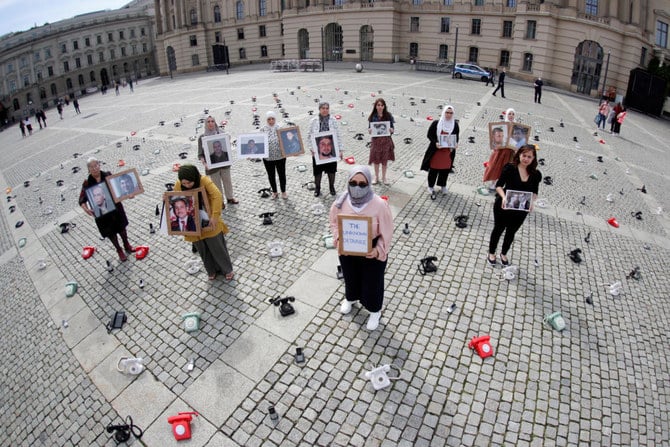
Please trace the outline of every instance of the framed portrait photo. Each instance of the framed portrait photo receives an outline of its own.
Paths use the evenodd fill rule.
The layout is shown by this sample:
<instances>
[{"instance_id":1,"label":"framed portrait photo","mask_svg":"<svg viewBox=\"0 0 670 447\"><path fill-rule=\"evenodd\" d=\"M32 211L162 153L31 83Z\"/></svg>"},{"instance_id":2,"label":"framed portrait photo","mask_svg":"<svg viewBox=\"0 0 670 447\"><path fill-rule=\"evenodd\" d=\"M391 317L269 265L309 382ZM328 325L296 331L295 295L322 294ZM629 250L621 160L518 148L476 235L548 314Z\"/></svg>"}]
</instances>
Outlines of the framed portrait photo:
<instances>
[{"instance_id":1,"label":"framed portrait photo","mask_svg":"<svg viewBox=\"0 0 670 447\"><path fill-rule=\"evenodd\" d=\"M338 254L345 255L364 256L372 250L372 217L340 214L337 218L339 236L338 245Z\"/></svg>"},{"instance_id":2,"label":"framed portrait photo","mask_svg":"<svg viewBox=\"0 0 670 447\"><path fill-rule=\"evenodd\" d=\"M141 181L136 169L132 168L132 169L125 170L105 178L112 195L114 202L118 203L126 199L131 198L143 193L144 191Z\"/></svg>"},{"instance_id":3,"label":"framed portrait photo","mask_svg":"<svg viewBox=\"0 0 670 447\"><path fill-rule=\"evenodd\" d=\"M232 165L232 157L231 150L230 135L226 134L215 134L217 135L205 136L202 138L203 150L207 165L210 169L215 168L228 166Z\"/></svg>"},{"instance_id":4,"label":"framed portrait photo","mask_svg":"<svg viewBox=\"0 0 670 447\"><path fill-rule=\"evenodd\" d=\"M295 126L277 129L277 133L281 152L283 157L296 156L304 154L304 148L299 127Z\"/></svg>"},{"instance_id":5,"label":"framed portrait photo","mask_svg":"<svg viewBox=\"0 0 670 447\"><path fill-rule=\"evenodd\" d=\"M85 190L89 205L93 211L95 218L101 217L115 210L116 206L109 189L107 183L99 183L88 188Z\"/></svg>"},{"instance_id":6,"label":"framed portrait photo","mask_svg":"<svg viewBox=\"0 0 670 447\"><path fill-rule=\"evenodd\" d=\"M529 143L529 137L531 134L531 127L526 125L515 123L510 123L508 146L513 149L518 149L524 145Z\"/></svg>"},{"instance_id":7,"label":"framed portrait photo","mask_svg":"<svg viewBox=\"0 0 670 447\"><path fill-rule=\"evenodd\" d=\"M506 190L506 204L504 209L509 210L524 211L529 212L532 201L532 192L511 190Z\"/></svg>"},{"instance_id":8,"label":"framed portrait photo","mask_svg":"<svg viewBox=\"0 0 670 447\"><path fill-rule=\"evenodd\" d=\"M163 194L165 222L165 226L169 235L188 235L199 236L203 228L209 226L209 214L210 216L209 204L204 187L186 191L170 191ZM201 205L198 197L201 196L203 201Z\"/></svg>"},{"instance_id":9,"label":"framed portrait photo","mask_svg":"<svg viewBox=\"0 0 670 447\"><path fill-rule=\"evenodd\" d=\"M391 135L390 131L391 125L390 121L380 121L378 122L371 122L370 124L371 132L371 136L374 137L390 136Z\"/></svg>"},{"instance_id":10,"label":"framed portrait photo","mask_svg":"<svg viewBox=\"0 0 670 447\"><path fill-rule=\"evenodd\" d=\"M336 133L334 131L318 132L312 136L312 142L311 140L316 165L319 165L338 161L339 156L338 149L338 142Z\"/></svg>"},{"instance_id":11,"label":"framed portrait photo","mask_svg":"<svg viewBox=\"0 0 670 447\"><path fill-rule=\"evenodd\" d=\"M440 135L440 137L439 144L441 148L456 148L457 144L457 140L456 135Z\"/></svg>"},{"instance_id":12,"label":"framed portrait photo","mask_svg":"<svg viewBox=\"0 0 670 447\"><path fill-rule=\"evenodd\" d=\"M512 123L504 122L498 122L494 123L489 123L489 145L492 150L502 149L507 147L508 143L510 124Z\"/></svg>"},{"instance_id":13,"label":"framed portrait photo","mask_svg":"<svg viewBox=\"0 0 670 447\"><path fill-rule=\"evenodd\" d=\"M237 139L238 155L239 158L266 158L269 156L269 152L267 135L262 133L257 133L255 134L247 134L239 135Z\"/></svg>"}]
</instances>

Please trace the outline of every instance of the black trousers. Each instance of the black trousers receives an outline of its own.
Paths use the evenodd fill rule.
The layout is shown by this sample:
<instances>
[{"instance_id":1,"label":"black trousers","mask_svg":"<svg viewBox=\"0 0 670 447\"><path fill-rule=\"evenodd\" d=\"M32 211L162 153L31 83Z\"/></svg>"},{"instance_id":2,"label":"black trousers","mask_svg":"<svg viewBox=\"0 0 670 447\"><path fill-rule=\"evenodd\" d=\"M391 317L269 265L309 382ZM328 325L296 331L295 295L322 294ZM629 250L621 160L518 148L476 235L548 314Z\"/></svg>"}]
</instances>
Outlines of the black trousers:
<instances>
[{"instance_id":1,"label":"black trousers","mask_svg":"<svg viewBox=\"0 0 670 447\"><path fill-rule=\"evenodd\" d=\"M345 283L345 296L348 301L355 301L360 300L361 304L370 312L377 312L381 310L383 304L384 284L384 274L387 261L380 261L376 259L369 259L362 256L354 256L340 255L339 258Z\"/></svg>"},{"instance_id":2,"label":"black trousers","mask_svg":"<svg viewBox=\"0 0 670 447\"><path fill-rule=\"evenodd\" d=\"M540 89L535 89L535 92L534 99L536 103L541 103L542 90Z\"/></svg>"},{"instance_id":3,"label":"black trousers","mask_svg":"<svg viewBox=\"0 0 670 447\"><path fill-rule=\"evenodd\" d=\"M510 248L516 233L524 222L528 213L524 211L506 210L501 209L502 200L498 198L494 204L494 227L490 237L489 248L489 254L495 253L501 236L504 232L505 234L501 251L501 254L506 255Z\"/></svg>"},{"instance_id":4,"label":"black trousers","mask_svg":"<svg viewBox=\"0 0 670 447\"><path fill-rule=\"evenodd\" d=\"M505 97L504 88L504 82L499 82L497 87L496 88L493 92L493 94L494 96L499 89L501 92L501 96L504 97Z\"/></svg>"},{"instance_id":5,"label":"black trousers","mask_svg":"<svg viewBox=\"0 0 670 447\"><path fill-rule=\"evenodd\" d=\"M446 186L449 173L450 173L450 169L437 170L430 168L427 175L428 187L433 188L437 182L437 187L442 187Z\"/></svg>"},{"instance_id":6,"label":"black trousers","mask_svg":"<svg viewBox=\"0 0 670 447\"><path fill-rule=\"evenodd\" d=\"M277 186L275 174L275 170L279 178L280 188L282 193L286 191L286 159L284 158L282 159L273 161L263 160L267 173L271 188L274 193L277 193Z\"/></svg>"}]
</instances>

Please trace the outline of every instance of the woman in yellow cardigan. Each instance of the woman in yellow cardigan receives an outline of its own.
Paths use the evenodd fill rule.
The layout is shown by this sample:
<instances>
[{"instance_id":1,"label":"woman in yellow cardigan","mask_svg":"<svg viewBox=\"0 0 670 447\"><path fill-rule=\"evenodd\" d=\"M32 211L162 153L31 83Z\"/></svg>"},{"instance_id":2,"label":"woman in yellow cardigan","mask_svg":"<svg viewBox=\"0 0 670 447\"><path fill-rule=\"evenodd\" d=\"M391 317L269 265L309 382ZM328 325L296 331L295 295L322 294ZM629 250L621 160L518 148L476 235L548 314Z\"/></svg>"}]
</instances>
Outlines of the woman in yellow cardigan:
<instances>
[{"instance_id":1,"label":"woman in yellow cardigan","mask_svg":"<svg viewBox=\"0 0 670 447\"><path fill-rule=\"evenodd\" d=\"M232 263L228 251L224 236L229 230L220 216L223 208L223 196L212 180L207 176L201 176L196 166L190 165L182 165L178 172L178 181L175 185L174 190L178 191L195 189L203 187L206 193L210 211L208 225L204 226L199 236L184 236L185 240L194 244L201 257L210 280L216 279L217 273L223 273L228 281L232 280L234 276ZM200 207L205 208L200 197Z\"/></svg>"}]
</instances>

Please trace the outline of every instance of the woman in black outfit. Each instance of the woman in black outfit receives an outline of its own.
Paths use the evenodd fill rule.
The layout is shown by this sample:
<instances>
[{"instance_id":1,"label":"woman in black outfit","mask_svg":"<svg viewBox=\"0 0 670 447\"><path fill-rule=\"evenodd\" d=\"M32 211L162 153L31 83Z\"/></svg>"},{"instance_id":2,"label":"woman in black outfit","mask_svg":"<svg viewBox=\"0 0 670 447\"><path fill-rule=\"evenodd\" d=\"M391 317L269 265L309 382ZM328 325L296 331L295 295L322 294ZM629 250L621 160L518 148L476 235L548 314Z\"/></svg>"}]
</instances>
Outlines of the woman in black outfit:
<instances>
[{"instance_id":1,"label":"woman in black outfit","mask_svg":"<svg viewBox=\"0 0 670 447\"><path fill-rule=\"evenodd\" d=\"M494 227L490 237L489 248L487 260L490 265L494 266L497 262L495 253L500 238L505 231L503 243L500 255L501 263L505 266L509 265L507 254L516 233L523 223L528 213L527 211L511 210L504 209L506 205L506 191L511 190L532 192L532 201L529 208L529 213L533 210L535 199L536 201L542 174L537 169L537 160L535 147L531 145L525 145L518 149L512 161L504 167L501 175L496 184L496 197L493 210L494 216Z\"/></svg>"}]
</instances>

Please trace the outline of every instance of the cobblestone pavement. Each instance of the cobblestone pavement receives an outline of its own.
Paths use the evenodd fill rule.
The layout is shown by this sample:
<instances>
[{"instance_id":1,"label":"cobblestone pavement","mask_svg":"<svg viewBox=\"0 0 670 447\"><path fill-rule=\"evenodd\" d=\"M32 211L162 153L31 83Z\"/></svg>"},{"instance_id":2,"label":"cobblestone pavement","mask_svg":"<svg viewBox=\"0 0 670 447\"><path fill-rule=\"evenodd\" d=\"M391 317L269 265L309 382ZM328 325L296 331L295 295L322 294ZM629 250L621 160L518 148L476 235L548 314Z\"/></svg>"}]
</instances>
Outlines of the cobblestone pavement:
<instances>
[{"instance_id":1,"label":"cobblestone pavement","mask_svg":"<svg viewBox=\"0 0 670 447\"><path fill-rule=\"evenodd\" d=\"M530 103L532 87L511 82L506 100L494 97L481 83L383 65L370 65L362 74L341 63L322 73L272 73L257 67L220 74L198 74L169 79L141 80L133 92L82 97L80 116L67 106L64 120L51 110L47 127L22 140L17 126L0 133L1 179L11 191L1 213L0 258L4 359L0 381L0 437L10 445L115 445L104 428L129 416L144 430L143 445L176 445L166 418L181 411L199 411L190 445L233 446L480 446L667 445L670 441L670 364L663 337L670 322L670 232L666 141L670 138L668 122L630 112L619 138L594 129L595 101L547 88L542 106ZM376 97L384 97L397 120L396 160L389 169L390 186L379 186L377 192L389 197L397 226L388 265L386 297L380 329L370 333L365 328L367 312L358 308L345 317L337 311L345 289L336 276L337 256L323 245L331 196L316 199L304 185L312 179L307 155L287 160L289 200L262 199L256 191L268 185L262 163L238 159L231 170L239 205L229 205L222 214L232 232L226 237L236 273L235 281L207 281L205 271L190 276L183 264L198 257L181 238L149 233L167 183L176 181L173 163L197 163L195 137L208 110L233 136L254 131L253 116L274 109L305 131L320 99L329 100L340 120L346 155L367 163L367 139L357 140ZM553 178L553 185L541 184L540 195L549 205L530 214L509 254L519 276L509 282L484 261L492 224L492 197L477 194L487 157L487 124L511 106L539 139L542 174ZM150 245L149 257L120 264L110 243L100 239L93 221L76 206L87 157L95 155L115 173L121 160L140 171L145 193L125 202L131 243ZM419 171L429 122L447 102L454 106L463 130L449 193L432 202L425 189L425 174ZM375 392L363 373L382 364L392 364L401 371L390 387ZM115 371L121 356L143 357L148 369L137 378ZM472 337L489 333L496 355L483 360L466 346ZM269 298L294 295L297 314L282 319ZM542 322L545 315L558 311L566 318L567 330L558 333ZM104 327L116 310L125 310L129 322L110 335ZM422 276L417 269L419 258L437 256L438 272ZM184 332L182 314L200 312L201 330ZM267 244L278 241L284 245L282 257L269 258ZM75 280L80 287L75 297L65 297L65 282ZM87 261L80 256L84 245L96 245L97 253ZM273 226L263 226L258 214L275 211ZM584 261L575 265L567 254L580 247ZM341 164L336 187L342 191L347 164ZM295 347L304 348L305 364L294 363ZM456 228L454 216L468 215L468 227ZM609 285L622 282L622 294L612 296ZM63 221L77 225L64 235L58 229ZM267 413L271 404L280 416L275 423ZM622 225L617 230L606 223L612 216ZM626 277L639 266L640 280Z\"/></svg>"}]
</instances>

